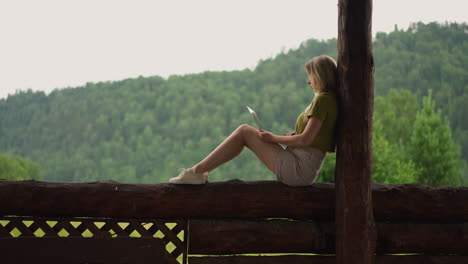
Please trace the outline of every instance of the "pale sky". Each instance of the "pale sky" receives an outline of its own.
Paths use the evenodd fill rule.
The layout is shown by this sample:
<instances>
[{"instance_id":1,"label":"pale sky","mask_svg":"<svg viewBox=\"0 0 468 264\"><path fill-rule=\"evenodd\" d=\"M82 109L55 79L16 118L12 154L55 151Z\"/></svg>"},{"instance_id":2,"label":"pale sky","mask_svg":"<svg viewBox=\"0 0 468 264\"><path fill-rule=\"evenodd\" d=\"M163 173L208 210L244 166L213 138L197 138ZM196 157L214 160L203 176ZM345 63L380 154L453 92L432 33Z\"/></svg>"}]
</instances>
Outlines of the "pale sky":
<instances>
[{"instance_id":1,"label":"pale sky","mask_svg":"<svg viewBox=\"0 0 468 264\"><path fill-rule=\"evenodd\" d=\"M238 70L255 67L259 60L271 57L284 50L298 47L300 43L310 38L325 39L337 37L337 0L173 0L72 0L0 0L0 98L28 88L49 92L56 88L75 87L86 83L156 75L167 77L174 74L196 73L205 71ZM373 32L392 32L395 24L406 29L411 22L468 22L468 0L374 0Z\"/></svg>"}]
</instances>

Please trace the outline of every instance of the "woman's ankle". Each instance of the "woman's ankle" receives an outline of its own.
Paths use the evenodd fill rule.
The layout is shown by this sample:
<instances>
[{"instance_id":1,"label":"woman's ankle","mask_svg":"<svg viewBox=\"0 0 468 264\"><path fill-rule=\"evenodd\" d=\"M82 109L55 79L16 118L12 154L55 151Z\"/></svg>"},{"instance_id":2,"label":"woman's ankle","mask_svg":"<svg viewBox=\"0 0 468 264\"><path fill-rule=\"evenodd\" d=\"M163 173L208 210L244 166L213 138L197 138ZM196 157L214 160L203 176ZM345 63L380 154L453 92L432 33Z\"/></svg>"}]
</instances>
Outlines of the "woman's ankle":
<instances>
[{"instance_id":1,"label":"woman's ankle","mask_svg":"<svg viewBox=\"0 0 468 264\"><path fill-rule=\"evenodd\" d=\"M196 165L191 168L190 169L191 172L194 173L200 173L204 172L200 170L199 166Z\"/></svg>"}]
</instances>

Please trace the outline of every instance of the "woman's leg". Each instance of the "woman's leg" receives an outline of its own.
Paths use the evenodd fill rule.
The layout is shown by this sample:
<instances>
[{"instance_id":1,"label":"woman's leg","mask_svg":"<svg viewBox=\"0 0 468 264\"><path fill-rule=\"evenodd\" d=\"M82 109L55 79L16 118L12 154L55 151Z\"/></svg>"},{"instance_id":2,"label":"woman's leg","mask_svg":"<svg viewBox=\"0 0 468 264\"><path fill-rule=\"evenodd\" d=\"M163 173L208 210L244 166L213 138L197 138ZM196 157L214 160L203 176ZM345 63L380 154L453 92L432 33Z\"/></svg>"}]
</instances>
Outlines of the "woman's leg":
<instances>
[{"instance_id":1,"label":"woman's leg","mask_svg":"<svg viewBox=\"0 0 468 264\"><path fill-rule=\"evenodd\" d=\"M272 172L276 174L276 160L278 153L282 148L279 144L263 142L258 136L257 129L245 124L240 126L213 151L204 159L191 168L194 173L210 172L221 165L239 155L245 146L252 150L255 154Z\"/></svg>"}]
</instances>

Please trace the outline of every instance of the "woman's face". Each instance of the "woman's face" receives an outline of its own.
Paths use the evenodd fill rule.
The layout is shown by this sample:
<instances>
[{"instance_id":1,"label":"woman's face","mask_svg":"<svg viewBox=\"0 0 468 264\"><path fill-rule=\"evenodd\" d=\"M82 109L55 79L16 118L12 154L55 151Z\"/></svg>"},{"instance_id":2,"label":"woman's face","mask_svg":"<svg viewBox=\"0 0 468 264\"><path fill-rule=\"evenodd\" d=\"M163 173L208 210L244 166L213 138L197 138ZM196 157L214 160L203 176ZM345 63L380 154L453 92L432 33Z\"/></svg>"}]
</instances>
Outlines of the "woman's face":
<instances>
[{"instance_id":1,"label":"woman's face","mask_svg":"<svg viewBox=\"0 0 468 264\"><path fill-rule=\"evenodd\" d=\"M316 80L311 76L309 76L309 78L307 82L311 88L315 91L314 87L316 86Z\"/></svg>"}]
</instances>

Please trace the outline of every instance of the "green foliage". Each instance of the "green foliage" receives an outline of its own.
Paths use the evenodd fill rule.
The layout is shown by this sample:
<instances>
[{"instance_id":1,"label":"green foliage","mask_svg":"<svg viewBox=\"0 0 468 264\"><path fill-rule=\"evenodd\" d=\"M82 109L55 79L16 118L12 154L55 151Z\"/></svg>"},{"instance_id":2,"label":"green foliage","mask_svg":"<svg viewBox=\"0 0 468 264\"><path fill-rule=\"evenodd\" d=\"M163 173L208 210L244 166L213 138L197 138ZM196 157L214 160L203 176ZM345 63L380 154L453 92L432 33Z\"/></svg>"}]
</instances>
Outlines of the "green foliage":
<instances>
[{"instance_id":1,"label":"green foliage","mask_svg":"<svg viewBox=\"0 0 468 264\"><path fill-rule=\"evenodd\" d=\"M423 98L423 107L417 114L411 139L411 143L410 152L415 162L422 171L418 179L419 183L431 185L460 185L463 183L461 162L459 158L460 154L459 148L453 141L447 119L442 120L440 111L435 111L435 103L432 98L432 93L430 90L428 96Z\"/></svg>"},{"instance_id":2,"label":"green foliage","mask_svg":"<svg viewBox=\"0 0 468 264\"><path fill-rule=\"evenodd\" d=\"M416 166L407 153L408 146L412 135L413 126L418 108L418 102L416 96L409 91L404 89L397 90L392 89L387 96L376 96L374 104L373 145L373 181L377 183L417 183L418 175L422 172Z\"/></svg>"},{"instance_id":3,"label":"green foliage","mask_svg":"<svg viewBox=\"0 0 468 264\"><path fill-rule=\"evenodd\" d=\"M324 162L319 172L319 173L318 177L316 181L319 182L334 182L335 178L335 173L336 157L336 153L331 153L333 154L328 154L324 161Z\"/></svg>"},{"instance_id":4,"label":"green foliage","mask_svg":"<svg viewBox=\"0 0 468 264\"><path fill-rule=\"evenodd\" d=\"M374 126L374 134L382 134L382 137L396 145L404 148L409 144L412 134L412 127L416 118L416 114L419 108L417 97L411 91L404 89L391 89L387 96L376 96L374 103L374 121L379 123Z\"/></svg>"},{"instance_id":5,"label":"green foliage","mask_svg":"<svg viewBox=\"0 0 468 264\"><path fill-rule=\"evenodd\" d=\"M0 100L0 147L3 151L27 158L39 164L45 180L58 181L90 181L111 179L124 182L158 183L166 181L177 174L178 168L191 166L199 161L236 128L243 123L252 123L245 106L249 105L257 111L267 130L280 134L292 131L297 115L310 103L312 96L303 65L314 56L325 54L337 58L336 39L321 41L312 39L305 42L297 49L281 53L275 57L260 61L255 69L229 72L208 72L181 76L137 78L111 82L89 83L81 87L56 90L46 96L43 92L24 91ZM468 111L468 73L465 66L468 62L467 24L419 24L412 25L407 31L396 30L388 34L378 32L374 44L376 97L374 126L374 182L417 182L425 176L421 166L408 152L418 109L418 98L428 94L428 88L435 90L433 98L441 110L441 115L448 117L456 144L462 146L462 157L468 161L468 123L465 116ZM239 157L210 173L214 181L238 178L245 180L273 180L277 178L248 151L244 151ZM329 155L322 168L318 181L334 182L335 155Z\"/></svg>"},{"instance_id":6,"label":"green foliage","mask_svg":"<svg viewBox=\"0 0 468 264\"><path fill-rule=\"evenodd\" d=\"M397 144L392 144L384 137L385 133L381 121L374 122L373 131L373 166L372 177L374 183L398 184L405 183L418 183L418 177L422 171L416 167L412 160L410 160L405 157L403 149ZM408 131L404 131L404 135Z\"/></svg>"},{"instance_id":7,"label":"green foliage","mask_svg":"<svg viewBox=\"0 0 468 264\"><path fill-rule=\"evenodd\" d=\"M20 157L8 157L0 154L0 179L7 180L21 180L36 179L40 179L40 169L38 165L28 160L24 159Z\"/></svg>"},{"instance_id":8,"label":"green foliage","mask_svg":"<svg viewBox=\"0 0 468 264\"><path fill-rule=\"evenodd\" d=\"M390 33L377 33L374 43L374 54L376 71L374 80L376 95L387 96L392 89L407 89L420 98L427 95L429 90L434 90L432 97L440 108L442 116L447 116L456 141L462 148L462 157L466 162L468 158L468 123L466 117L468 110L468 70L466 66L468 61L468 26L465 22L461 24L453 23L438 24L434 22L429 24L415 23L406 30L396 30Z\"/></svg>"}]
</instances>

